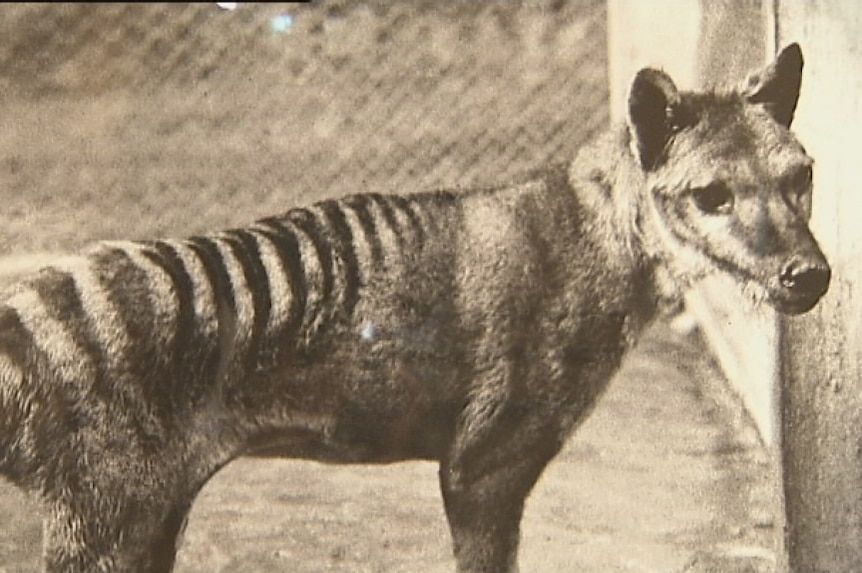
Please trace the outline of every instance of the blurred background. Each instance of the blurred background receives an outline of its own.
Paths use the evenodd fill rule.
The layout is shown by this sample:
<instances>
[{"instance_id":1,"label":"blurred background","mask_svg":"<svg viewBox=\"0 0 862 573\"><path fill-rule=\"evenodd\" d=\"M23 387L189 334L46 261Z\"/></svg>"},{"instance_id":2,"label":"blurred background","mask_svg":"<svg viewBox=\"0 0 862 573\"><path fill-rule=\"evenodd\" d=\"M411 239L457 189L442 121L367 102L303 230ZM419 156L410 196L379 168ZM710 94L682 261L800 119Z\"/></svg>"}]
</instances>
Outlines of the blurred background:
<instances>
[{"instance_id":1,"label":"blurred background","mask_svg":"<svg viewBox=\"0 0 862 573\"><path fill-rule=\"evenodd\" d=\"M608 123L606 8L601 1L565 2L406 2L329 0L310 4L240 4L236 10L221 9L214 3L166 5L124 4L13 5L0 10L0 86L5 111L0 118L0 179L4 208L0 214L0 253L73 249L93 239L193 233L244 222L313 199L366 190L403 192L436 187L495 183L547 161L568 161L577 147Z\"/></svg>"}]
</instances>

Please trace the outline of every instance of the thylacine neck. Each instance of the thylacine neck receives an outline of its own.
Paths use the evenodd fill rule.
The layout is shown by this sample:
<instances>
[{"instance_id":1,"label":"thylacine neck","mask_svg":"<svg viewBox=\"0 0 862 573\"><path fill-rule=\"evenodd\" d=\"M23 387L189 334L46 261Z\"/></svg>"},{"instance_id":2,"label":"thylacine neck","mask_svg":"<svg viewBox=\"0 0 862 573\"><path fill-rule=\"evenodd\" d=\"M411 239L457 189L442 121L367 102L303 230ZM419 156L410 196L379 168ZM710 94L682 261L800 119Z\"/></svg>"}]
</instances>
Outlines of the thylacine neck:
<instances>
[{"instance_id":1,"label":"thylacine neck","mask_svg":"<svg viewBox=\"0 0 862 573\"><path fill-rule=\"evenodd\" d=\"M645 194L646 178L631 150L629 129L623 125L607 131L578 152L569 169L569 176L572 187L576 190L584 207L592 213L596 233L602 237L602 244L606 247L608 264L628 268L643 291L638 293L639 304L653 307L641 309L652 315L679 300L684 287L671 269L667 254L653 227L659 223L650 211Z\"/></svg>"}]
</instances>

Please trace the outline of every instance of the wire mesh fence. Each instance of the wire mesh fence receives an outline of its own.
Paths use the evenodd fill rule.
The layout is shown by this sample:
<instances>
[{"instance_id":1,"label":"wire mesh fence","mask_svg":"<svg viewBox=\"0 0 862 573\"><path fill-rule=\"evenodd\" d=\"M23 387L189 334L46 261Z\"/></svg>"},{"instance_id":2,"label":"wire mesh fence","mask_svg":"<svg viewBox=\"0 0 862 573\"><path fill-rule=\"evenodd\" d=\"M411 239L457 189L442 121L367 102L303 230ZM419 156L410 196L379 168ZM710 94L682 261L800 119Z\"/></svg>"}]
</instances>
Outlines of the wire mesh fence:
<instances>
[{"instance_id":1,"label":"wire mesh fence","mask_svg":"<svg viewBox=\"0 0 862 573\"><path fill-rule=\"evenodd\" d=\"M0 252L74 248L93 239L199 232L283 210L299 202L364 190L407 192L427 188L497 183L542 163L568 160L579 145L607 124L605 7L602 1L404 2L330 0L306 4L240 4L232 11L213 4L29 4L0 6L0 85L8 111L0 120Z\"/></svg>"}]
</instances>

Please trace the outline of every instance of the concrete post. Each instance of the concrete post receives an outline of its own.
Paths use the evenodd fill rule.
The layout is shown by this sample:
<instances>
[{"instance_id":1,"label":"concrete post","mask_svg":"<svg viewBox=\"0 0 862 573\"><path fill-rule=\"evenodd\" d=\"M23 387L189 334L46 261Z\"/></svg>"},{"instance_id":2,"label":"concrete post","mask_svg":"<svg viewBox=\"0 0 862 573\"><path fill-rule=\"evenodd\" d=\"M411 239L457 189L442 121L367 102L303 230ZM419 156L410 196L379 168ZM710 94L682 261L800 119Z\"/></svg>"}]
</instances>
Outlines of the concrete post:
<instances>
[{"instance_id":1,"label":"concrete post","mask_svg":"<svg viewBox=\"0 0 862 573\"><path fill-rule=\"evenodd\" d=\"M776 4L777 44L799 41L805 58L802 94L793 127L816 160L813 227L834 270L831 290L811 315L783 321L781 350L783 369L783 445L789 570L795 573L848 573L862 571L862 363L862 296L857 292L862 286L862 201L860 152L862 145L862 46L859 39L862 28L862 2L803 2L784 0Z\"/></svg>"}]
</instances>

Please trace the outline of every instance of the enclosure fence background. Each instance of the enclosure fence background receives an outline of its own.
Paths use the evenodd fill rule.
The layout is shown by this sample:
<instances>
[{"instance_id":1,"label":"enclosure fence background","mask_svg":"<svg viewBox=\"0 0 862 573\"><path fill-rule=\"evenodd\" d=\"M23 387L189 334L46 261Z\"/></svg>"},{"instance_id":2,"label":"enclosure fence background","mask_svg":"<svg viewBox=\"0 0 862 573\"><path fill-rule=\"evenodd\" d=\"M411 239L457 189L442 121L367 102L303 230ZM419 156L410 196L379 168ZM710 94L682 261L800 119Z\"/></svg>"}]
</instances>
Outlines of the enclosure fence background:
<instances>
[{"instance_id":1,"label":"enclosure fence background","mask_svg":"<svg viewBox=\"0 0 862 573\"><path fill-rule=\"evenodd\" d=\"M503 182L520 172L547 163L568 161L578 146L607 124L607 52L604 3L594 0L574 2L539 0L501 3L348 1L335 0L308 4L242 5L230 12L214 4L130 4L3 5L0 20L0 83L5 109L0 120L0 254L45 250L70 250L94 239L189 234L247 222L309 200L367 190L407 192L428 188Z\"/></svg>"}]
</instances>

